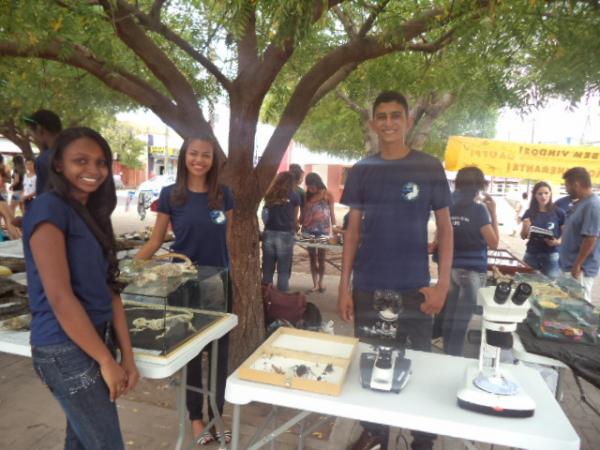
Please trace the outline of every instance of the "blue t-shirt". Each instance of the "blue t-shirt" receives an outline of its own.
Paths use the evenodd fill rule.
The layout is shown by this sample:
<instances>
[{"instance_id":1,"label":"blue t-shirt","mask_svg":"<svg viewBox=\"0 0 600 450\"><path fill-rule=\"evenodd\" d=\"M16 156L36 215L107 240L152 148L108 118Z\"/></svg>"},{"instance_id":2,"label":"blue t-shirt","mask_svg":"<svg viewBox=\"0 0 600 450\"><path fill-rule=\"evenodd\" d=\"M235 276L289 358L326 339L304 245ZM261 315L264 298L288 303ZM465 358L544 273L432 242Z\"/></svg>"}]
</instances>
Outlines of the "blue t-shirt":
<instances>
[{"instance_id":1,"label":"blue t-shirt","mask_svg":"<svg viewBox=\"0 0 600 450\"><path fill-rule=\"evenodd\" d=\"M460 192L455 192L453 197L454 203L450 208L450 212L454 237L453 268L459 268L473 271L483 273L487 272L487 243L481 232L481 228L491 223L488 211L484 205L471 200L467 201L463 200Z\"/></svg>"},{"instance_id":2,"label":"blue t-shirt","mask_svg":"<svg viewBox=\"0 0 600 450\"><path fill-rule=\"evenodd\" d=\"M31 332L31 344L39 346L58 344L70 340L59 324L44 291L40 276L34 262L29 242L37 226L46 222L53 224L64 233L72 288L75 295L79 300L93 323L97 325L112 320L112 295L107 283L108 262L101 246L87 225L71 205L54 192L47 192L38 197L32 204L24 218L23 229L23 241L27 275L29 301L32 313Z\"/></svg>"},{"instance_id":3,"label":"blue t-shirt","mask_svg":"<svg viewBox=\"0 0 600 450\"><path fill-rule=\"evenodd\" d=\"M532 214L530 209L527 210L523 216L523 219L531 219L531 225L541 228L547 229L553 232L555 238L559 238L561 235L561 229L565 221L565 213L561 208L554 207L550 212L538 212L532 220ZM545 253L543 254L555 253L559 251L559 246L549 246L542 237L535 236L528 240L526 248L527 253L534 254Z\"/></svg>"},{"instance_id":4,"label":"blue t-shirt","mask_svg":"<svg viewBox=\"0 0 600 450\"><path fill-rule=\"evenodd\" d=\"M600 200L595 194L585 199L580 200L575 204L567 216L563 230L561 242L559 262L561 270L567 272L571 270L577 258L582 242L585 237L600 237ZM600 265L600 246L597 242L594 249L583 264L583 270L586 277L594 277L598 274Z\"/></svg>"},{"instance_id":5,"label":"blue t-shirt","mask_svg":"<svg viewBox=\"0 0 600 450\"><path fill-rule=\"evenodd\" d=\"M294 213L294 209L301 206L301 198L297 192L291 192L287 200L284 204L273 206L268 208L268 216L265 227L266 230L296 232L296 216Z\"/></svg>"},{"instance_id":6,"label":"blue t-shirt","mask_svg":"<svg viewBox=\"0 0 600 450\"><path fill-rule=\"evenodd\" d=\"M359 245L353 269L353 284L356 289L369 291L380 289L408 290L428 286L430 280L429 269L427 225L431 211L448 207L451 203L449 186L440 160L420 151L412 150L405 158L398 160L384 160L378 155L372 155L356 163L349 172L341 202L350 207L362 211L361 241Z\"/></svg>"},{"instance_id":7,"label":"blue t-shirt","mask_svg":"<svg viewBox=\"0 0 600 450\"><path fill-rule=\"evenodd\" d=\"M50 171L50 163L52 158L53 150L50 149L46 149L37 157L34 163L36 175L36 184L35 188L36 196L40 196L40 195L48 190L47 184L49 179Z\"/></svg>"},{"instance_id":8,"label":"blue t-shirt","mask_svg":"<svg viewBox=\"0 0 600 450\"><path fill-rule=\"evenodd\" d=\"M229 255L226 236L227 228L227 219L225 213L234 207L233 195L229 188L223 186L223 210L210 210L208 203L208 193L199 193L188 190L185 204L181 206L174 206L171 198L175 185L164 186L159 197L158 212L169 215L176 241L171 245L171 250L181 253L189 257L195 264L203 266L229 267Z\"/></svg>"},{"instance_id":9,"label":"blue t-shirt","mask_svg":"<svg viewBox=\"0 0 600 450\"><path fill-rule=\"evenodd\" d=\"M562 197L554 202L554 206L561 209L567 214L575 202L573 200L569 195Z\"/></svg>"}]
</instances>

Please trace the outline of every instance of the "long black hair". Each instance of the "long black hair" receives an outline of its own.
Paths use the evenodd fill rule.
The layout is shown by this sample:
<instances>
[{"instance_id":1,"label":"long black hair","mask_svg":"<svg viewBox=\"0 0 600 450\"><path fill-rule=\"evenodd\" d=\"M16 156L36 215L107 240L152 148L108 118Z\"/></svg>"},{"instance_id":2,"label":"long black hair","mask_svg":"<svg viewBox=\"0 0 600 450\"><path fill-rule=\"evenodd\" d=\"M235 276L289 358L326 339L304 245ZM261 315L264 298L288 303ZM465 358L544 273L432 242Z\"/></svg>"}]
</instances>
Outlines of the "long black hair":
<instances>
[{"instance_id":1,"label":"long black hair","mask_svg":"<svg viewBox=\"0 0 600 450\"><path fill-rule=\"evenodd\" d=\"M196 140L207 142L211 145L213 153L213 163L207 174L208 196L208 200L209 208L216 210L223 210L223 186L219 184L219 178L220 160L218 152L216 150L216 143L212 137L206 134L198 134L184 140L178 156L177 171L175 186L172 192L171 200L175 206L181 206L186 203L188 186L188 170L186 164L186 156L190 143Z\"/></svg>"},{"instance_id":2,"label":"long black hair","mask_svg":"<svg viewBox=\"0 0 600 450\"><path fill-rule=\"evenodd\" d=\"M532 220L541 212L539 202L537 201L536 194L540 188L545 187L549 189L550 193L550 198L546 208L547 208L547 212L551 212L554 208L554 205L552 199L552 187L546 182L542 181L537 183L533 186L532 192L529 209Z\"/></svg>"},{"instance_id":3,"label":"long black hair","mask_svg":"<svg viewBox=\"0 0 600 450\"><path fill-rule=\"evenodd\" d=\"M305 178L305 182L306 186L315 186L319 192L328 189L324 183L321 178L317 173L312 172L307 174ZM308 201L309 200L318 193L311 193L307 188L306 196Z\"/></svg>"},{"instance_id":4,"label":"long black hair","mask_svg":"<svg viewBox=\"0 0 600 450\"><path fill-rule=\"evenodd\" d=\"M86 127L77 127L67 129L60 133L56 139L51 161L49 183L50 189L55 192L73 207L87 225L101 246L108 261L107 283L112 292L117 292L119 287L117 283L118 271L118 265L116 255L116 244L110 217L116 206L117 200L112 169L112 153L108 142L96 131ZM90 194L85 205L73 197L71 184L60 170L65 151L75 140L88 138L98 144L102 151L107 164L108 175L98 189Z\"/></svg>"},{"instance_id":5,"label":"long black hair","mask_svg":"<svg viewBox=\"0 0 600 450\"><path fill-rule=\"evenodd\" d=\"M21 176L21 182L26 171L24 160L23 156L19 155L15 155L12 159L13 165L13 170Z\"/></svg>"}]
</instances>

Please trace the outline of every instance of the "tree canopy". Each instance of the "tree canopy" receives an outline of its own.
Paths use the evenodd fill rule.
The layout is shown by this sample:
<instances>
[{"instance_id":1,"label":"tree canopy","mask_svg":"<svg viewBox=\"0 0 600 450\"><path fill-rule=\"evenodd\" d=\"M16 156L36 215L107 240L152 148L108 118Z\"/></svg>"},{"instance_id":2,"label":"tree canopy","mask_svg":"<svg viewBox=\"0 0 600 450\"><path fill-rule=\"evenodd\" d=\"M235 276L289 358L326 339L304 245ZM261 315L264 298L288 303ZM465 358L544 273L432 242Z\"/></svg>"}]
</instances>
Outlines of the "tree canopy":
<instances>
[{"instance_id":1,"label":"tree canopy","mask_svg":"<svg viewBox=\"0 0 600 450\"><path fill-rule=\"evenodd\" d=\"M126 97L105 87L94 77L82 70L55 62L31 58L24 59L16 58L1 58L0 63L0 108L3 113L0 123L0 134L10 140L21 149L26 156L31 156L32 151L23 117L41 108L52 110L60 116L64 126L86 125L95 128L99 128L106 124L116 112L132 107L133 103Z\"/></svg>"}]
</instances>

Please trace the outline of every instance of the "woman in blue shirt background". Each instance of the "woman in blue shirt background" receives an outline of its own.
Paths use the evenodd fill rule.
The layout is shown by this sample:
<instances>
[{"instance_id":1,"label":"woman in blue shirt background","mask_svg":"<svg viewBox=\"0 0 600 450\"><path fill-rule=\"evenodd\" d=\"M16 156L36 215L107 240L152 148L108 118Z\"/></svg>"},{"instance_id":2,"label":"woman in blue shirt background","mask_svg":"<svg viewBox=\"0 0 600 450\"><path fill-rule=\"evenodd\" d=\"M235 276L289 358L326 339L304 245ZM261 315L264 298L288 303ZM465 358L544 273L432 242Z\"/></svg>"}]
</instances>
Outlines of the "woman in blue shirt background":
<instances>
[{"instance_id":1,"label":"woman in blue shirt background","mask_svg":"<svg viewBox=\"0 0 600 450\"><path fill-rule=\"evenodd\" d=\"M454 246L451 282L447 300L442 313L442 328L444 353L461 357L468 325L476 306L478 289L485 286L487 266L487 248L498 249L499 235L495 203L489 195L484 195L483 204L477 201L480 193L485 189L486 183L483 172L478 167L466 167L458 171L455 182L455 191L453 195L453 203L449 210L453 227Z\"/></svg>"},{"instance_id":2,"label":"woman in blue shirt background","mask_svg":"<svg viewBox=\"0 0 600 450\"><path fill-rule=\"evenodd\" d=\"M281 172L276 178L265 197L265 207L268 211L263 238L263 254L262 283L272 284L275 268L277 266L277 289L288 292L293 258L294 237L296 232L301 201L300 195L296 191L296 185L294 177L291 172Z\"/></svg>"},{"instance_id":3,"label":"woman in blue shirt background","mask_svg":"<svg viewBox=\"0 0 600 450\"><path fill-rule=\"evenodd\" d=\"M565 221L565 212L553 204L551 186L545 182L539 182L533 186L530 207L522 217L522 224L521 235L522 239L529 239L527 243L526 252L523 259L525 263L552 279L556 278L560 273L559 262L559 252L561 229ZM543 228L553 233L554 238L543 238L535 235L529 238L530 226Z\"/></svg>"},{"instance_id":4,"label":"woman in blue shirt background","mask_svg":"<svg viewBox=\"0 0 600 450\"><path fill-rule=\"evenodd\" d=\"M175 237L171 250L184 254L199 266L211 266L229 269L230 263L227 241L231 233L233 196L228 188L219 184L219 162L215 144L209 136L197 136L185 140L179 153L176 182L162 189L159 198L159 203L155 226L148 242L143 246L135 257L137 259L148 259L158 250L163 243L169 223L171 223ZM206 427L202 420L203 398L202 394L187 390L186 400L195 440L202 445L212 442L215 436ZM217 384L216 400L219 413L223 413L225 384L227 375L228 345L228 335L219 340L218 353ZM202 356L198 355L188 363L188 385L202 388ZM230 441L230 433L225 431L225 441ZM228 313L232 310L231 300L227 302ZM209 406L209 419L213 418L213 411Z\"/></svg>"},{"instance_id":5,"label":"woman in blue shirt background","mask_svg":"<svg viewBox=\"0 0 600 450\"><path fill-rule=\"evenodd\" d=\"M100 134L88 128L73 128L64 131L57 139L50 172L51 190L39 196L32 204L24 220L24 244L30 305L32 313L31 332L32 356L35 370L60 404L67 417L67 427L65 449L82 449L95 450L124 448L116 407L114 401L134 387L138 380L124 309L117 288L116 278L118 271L114 237L110 216L116 205L116 195L112 172L112 156L109 145ZM115 361L113 331L121 351L122 363Z\"/></svg>"}]
</instances>

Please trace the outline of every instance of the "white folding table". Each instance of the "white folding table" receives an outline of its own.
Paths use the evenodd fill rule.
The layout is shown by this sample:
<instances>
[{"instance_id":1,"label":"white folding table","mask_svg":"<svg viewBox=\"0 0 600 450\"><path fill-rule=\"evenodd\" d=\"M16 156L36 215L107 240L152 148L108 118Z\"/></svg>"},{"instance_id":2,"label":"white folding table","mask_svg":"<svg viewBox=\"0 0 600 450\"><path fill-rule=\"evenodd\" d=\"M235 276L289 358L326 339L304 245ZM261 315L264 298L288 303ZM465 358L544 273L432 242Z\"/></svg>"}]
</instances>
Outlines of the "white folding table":
<instances>
[{"instance_id":1,"label":"white folding table","mask_svg":"<svg viewBox=\"0 0 600 450\"><path fill-rule=\"evenodd\" d=\"M181 370L181 378L177 395L177 405L179 425L178 439L175 448L179 450L183 447L187 428L186 409L186 404L185 400L187 384L187 371L186 366L189 361L201 353L208 344L212 342L210 387L207 392L215 415L215 420L221 421L216 425L223 431L224 427L216 405L216 373L218 361L218 340L234 328L238 322L237 316L233 314L227 314L167 356L152 355L142 350L134 349L135 360L141 377L152 379L161 379L166 378ZM0 331L0 352L8 353L22 356L31 357L31 351L28 331Z\"/></svg>"},{"instance_id":2,"label":"white folding table","mask_svg":"<svg viewBox=\"0 0 600 450\"><path fill-rule=\"evenodd\" d=\"M562 410L547 388L541 376L533 369L523 366L510 366L513 373L526 391L536 401L535 415L530 418L510 418L491 416L458 408L456 395L463 382L466 367L477 360L408 350L406 356L412 360L412 376L404 390L400 394L376 392L362 388L359 381L358 363L360 351L367 351L365 344L360 344L360 350L350 367L342 392L339 397L323 395L239 379L237 370L227 380L225 399L234 405L232 450L239 450L240 422L240 406L254 401L303 411L249 449L259 448L281 432L306 418L311 413L336 416L443 435L470 441L477 441L514 447L538 450L579 450L580 439ZM302 445L303 433L300 437L300 448Z\"/></svg>"}]
</instances>

